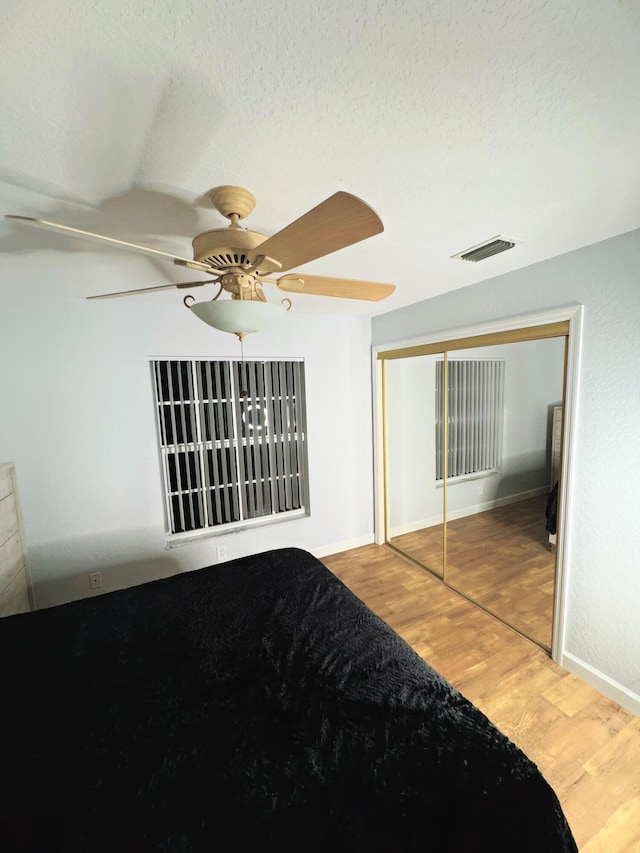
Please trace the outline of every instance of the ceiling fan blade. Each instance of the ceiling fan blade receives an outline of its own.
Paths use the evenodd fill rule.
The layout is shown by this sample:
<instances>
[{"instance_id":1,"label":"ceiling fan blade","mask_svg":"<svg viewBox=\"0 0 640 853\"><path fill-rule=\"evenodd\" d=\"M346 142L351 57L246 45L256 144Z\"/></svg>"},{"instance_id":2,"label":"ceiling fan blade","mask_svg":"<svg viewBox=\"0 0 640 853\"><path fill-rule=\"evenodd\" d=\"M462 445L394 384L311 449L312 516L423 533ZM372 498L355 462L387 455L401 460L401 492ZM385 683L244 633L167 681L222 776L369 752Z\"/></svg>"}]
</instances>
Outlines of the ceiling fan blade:
<instances>
[{"instance_id":1,"label":"ceiling fan blade","mask_svg":"<svg viewBox=\"0 0 640 853\"><path fill-rule=\"evenodd\" d=\"M217 282L217 279L211 279L207 280L201 281L184 282L144 288L90 296L85 298L90 299L96 299L113 298L144 293L160 291L167 289L178 288L178 289L198 287L208 283Z\"/></svg>"},{"instance_id":2,"label":"ceiling fan blade","mask_svg":"<svg viewBox=\"0 0 640 853\"><path fill-rule=\"evenodd\" d=\"M348 193L339 191L255 248L253 255L254 259L261 255L280 261L280 270L285 271L336 251L379 233L384 230L381 220L372 208L363 201ZM262 271L272 271L266 260L266 266L260 265Z\"/></svg>"},{"instance_id":3,"label":"ceiling fan blade","mask_svg":"<svg viewBox=\"0 0 640 853\"><path fill-rule=\"evenodd\" d=\"M339 278L333 278L303 274L288 274L277 279L277 286L284 291L326 296L374 301L379 301L391 295L395 290L395 285L382 283Z\"/></svg>"},{"instance_id":4,"label":"ceiling fan blade","mask_svg":"<svg viewBox=\"0 0 640 853\"><path fill-rule=\"evenodd\" d=\"M159 255L181 265L211 273L211 267L203 263L196 262L192 259L184 258L159 250L111 237L94 233L73 227L33 217L7 214L5 218L37 228L97 242L155 256Z\"/></svg>"}]
</instances>

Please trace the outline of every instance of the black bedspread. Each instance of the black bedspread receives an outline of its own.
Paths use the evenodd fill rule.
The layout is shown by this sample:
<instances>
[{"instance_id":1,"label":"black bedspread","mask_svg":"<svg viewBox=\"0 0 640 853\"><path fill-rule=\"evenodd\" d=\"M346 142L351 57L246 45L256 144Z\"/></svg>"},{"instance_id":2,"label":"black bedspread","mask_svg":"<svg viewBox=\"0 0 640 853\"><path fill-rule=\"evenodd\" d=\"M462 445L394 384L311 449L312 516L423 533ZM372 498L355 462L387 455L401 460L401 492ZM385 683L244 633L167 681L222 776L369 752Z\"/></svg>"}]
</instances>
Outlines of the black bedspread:
<instances>
[{"instance_id":1,"label":"black bedspread","mask_svg":"<svg viewBox=\"0 0 640 853\"><path fill-rule=\"evenodd\" d=\"M0 620L2 768L4 794L0 794L0 842L3 850L72 851L504 851L546 853L577 850L556 798L533 764L309 553L295 549L283 549L67 605Z\"/></svg>"}]
</instances>

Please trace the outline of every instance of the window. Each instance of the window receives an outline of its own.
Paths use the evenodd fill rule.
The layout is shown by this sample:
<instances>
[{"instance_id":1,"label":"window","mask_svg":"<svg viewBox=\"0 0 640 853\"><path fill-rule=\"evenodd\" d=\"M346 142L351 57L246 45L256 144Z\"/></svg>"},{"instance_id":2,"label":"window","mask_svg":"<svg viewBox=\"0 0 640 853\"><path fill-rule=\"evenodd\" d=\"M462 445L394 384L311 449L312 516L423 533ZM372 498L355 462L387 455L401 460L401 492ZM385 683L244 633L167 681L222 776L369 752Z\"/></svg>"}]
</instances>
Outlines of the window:
<instances>
[{"instance_id":1,"label":"window","mask_svg":"<svg viewBox=\"0 0 640 853\"><path fill-rule=\"evenodd\" d=\"M300 361L249 361L154 360L152 364L167 520L167 534L171 536L206 530L222 532L234 527L307 514L308 506L304 364Z\"/></svg>"},{"instance_id":2,"label":"window","mask_svg":"<svg viewBox=\"0 0 640 853\"><path fill-rule=\"evenodd\" d=\"M448 433L447 478L461 477L499 469L502 463L502 429L504 414L504 361L500 359L474 360L458 360L448 359ZM439 360L436 364L436 480L443 481L444 475L444 360Z\"/></svg>"}]
</instances>

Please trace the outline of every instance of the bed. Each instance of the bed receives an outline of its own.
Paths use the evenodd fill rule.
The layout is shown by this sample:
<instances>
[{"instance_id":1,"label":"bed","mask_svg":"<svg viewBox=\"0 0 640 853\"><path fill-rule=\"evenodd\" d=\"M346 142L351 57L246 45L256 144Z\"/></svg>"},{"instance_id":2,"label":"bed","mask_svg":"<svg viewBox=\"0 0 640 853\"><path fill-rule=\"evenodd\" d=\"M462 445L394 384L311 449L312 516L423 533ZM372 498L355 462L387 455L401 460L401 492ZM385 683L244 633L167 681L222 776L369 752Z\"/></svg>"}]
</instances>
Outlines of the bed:
<instances>
[{"instance_id":1,"label":"bed","mask_svg":"<svg viewBox=\"0 0 640 853\"><path fill-rule=\"evenodd\" d=\"M280 549L93 598L0 620L3 677L1 702L3 794L0 798L0 842L6 851L380 851L573 851L577 849L557 798L534 764L315 558L299 549Z\"/></svg>"}]
</instances>

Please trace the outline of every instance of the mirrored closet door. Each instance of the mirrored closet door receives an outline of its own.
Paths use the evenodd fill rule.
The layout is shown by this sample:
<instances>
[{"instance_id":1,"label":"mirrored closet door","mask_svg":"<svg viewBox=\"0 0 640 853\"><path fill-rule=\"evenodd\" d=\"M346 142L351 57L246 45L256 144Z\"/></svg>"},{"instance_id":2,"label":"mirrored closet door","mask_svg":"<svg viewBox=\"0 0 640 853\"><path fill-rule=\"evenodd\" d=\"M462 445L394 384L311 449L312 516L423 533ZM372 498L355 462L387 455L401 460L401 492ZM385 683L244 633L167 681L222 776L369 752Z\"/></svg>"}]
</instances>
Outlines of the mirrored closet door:
<instances>
[{"instance_id":1,"label":"mirrored closet door","mask_svg":"<svg viewBox=\"0 0 640 853\"><path fill-rule=\"evenodd\" d=\"M444 571L444 518L442 498L442 485L436 478L436 460L431 433L439 406L435 386L437 365L442 362L443 354L404 358L387 362L385 366L384 390L386 405L386 541L442 578Z\"/></svg>"},{"instance_id":2,"label":"mirrored closet door","mask_svg":"<svg viewBox=\"0 0 640 853\"><path fill-rule=\"evenodd\" d=\"M543 647L551 649L555 584L555 525L568 324L560 324L383 353L386 543L440 577L444 582Z\"/></svg>"}]
</instances>

